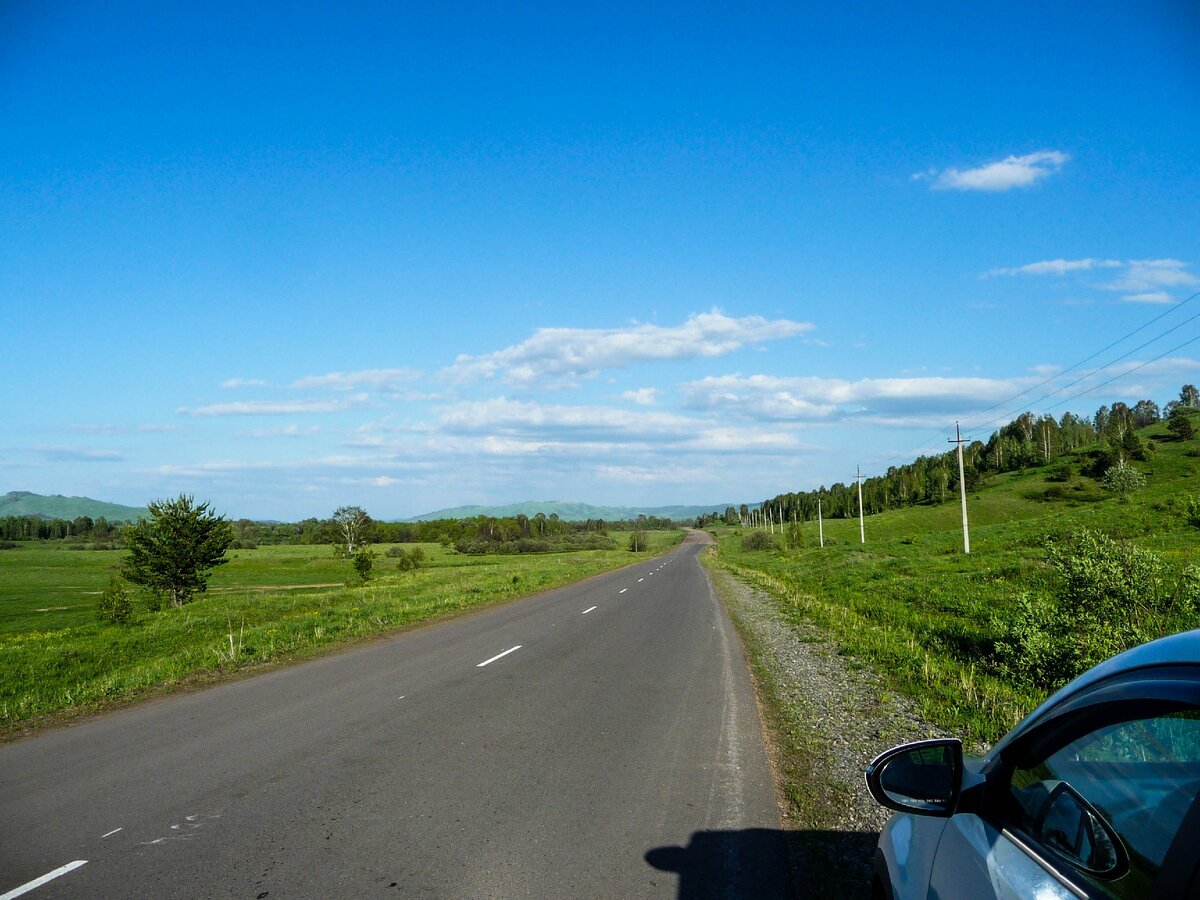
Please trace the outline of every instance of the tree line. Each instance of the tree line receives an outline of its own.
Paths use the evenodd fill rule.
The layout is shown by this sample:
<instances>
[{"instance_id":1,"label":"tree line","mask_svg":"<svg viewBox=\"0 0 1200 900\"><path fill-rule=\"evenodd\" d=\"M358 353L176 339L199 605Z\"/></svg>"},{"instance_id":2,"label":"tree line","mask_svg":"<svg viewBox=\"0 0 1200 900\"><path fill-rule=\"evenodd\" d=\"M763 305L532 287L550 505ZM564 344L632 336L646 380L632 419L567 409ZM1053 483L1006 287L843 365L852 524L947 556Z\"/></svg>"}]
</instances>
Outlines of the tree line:
<instances>
[{"instance_id":1,"label":"tree line","mask_svg":"<svg viewBox=\"0 0 1200 900\"><path fill-rule=\"evenodd\" d=\"M1200 391L1193 385L1183 385L1178 398L1161 407L1152 400L1142 400L1131 406L1122 402L1102 406L1089 418L1066 411L1060 418L1026 412L994 432L986 442L975 440L963 445L964 481L969 491L990 475L1059 463L1063 479L1070 477L1068 456L1078 461L1082 475L1099 479L1117 462L1144 459L1151 448L1137 435L1137 429L1166 420L1175 439L1190 439L1195 433L1187 414L1200 411ZM921 504L939 504L957 497L959 488L956 449L944 453L921 456L909 464L889 467L885 474L862 479L862 506L866 515ZM859 515L857 485L852 480L811 491L781 493L761 504L777 522L816 520L819 503L822 516L829 518L847 518ZM746 518L743 506L740 522Z\"/></svg>"},{"instance_id":2,"label":"tree line","mask_svg":"<svg viewBox=\"0 0 1200 900\"><path fill-rule=\"evenodd\" d=\"M464 540L495 542L547 539L574 534L605 534L609 531L669 530L678 527L673 520L644 515L628 520L591 519L580 521L561 520L556 513L502 517L479 516L466 519L442 519L411 523L378 521L365 514L360 538L367 544L402 543L440 543L451 547ZM0 518L0 541L58 540L81 544L89 541L111 546L122 546L125 523L111 523L102 518L50 519L37 516L9 516ZM293 523L261 522L243 518L229 521L233 536L232 549L250 549L259 545L302 544L343 544L345 536L336 514L328 519L309 518Z\"/></svg>"}]
</instances>

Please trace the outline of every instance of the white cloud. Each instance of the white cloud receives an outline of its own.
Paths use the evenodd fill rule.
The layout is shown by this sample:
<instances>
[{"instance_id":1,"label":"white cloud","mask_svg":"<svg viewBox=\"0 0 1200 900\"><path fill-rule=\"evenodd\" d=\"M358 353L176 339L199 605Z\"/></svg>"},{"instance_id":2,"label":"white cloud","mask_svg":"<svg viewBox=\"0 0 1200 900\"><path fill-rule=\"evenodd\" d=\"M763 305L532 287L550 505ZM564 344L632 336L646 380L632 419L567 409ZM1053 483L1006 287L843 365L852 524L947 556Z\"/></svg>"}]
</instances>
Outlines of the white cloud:
<instances>
[{"instance_id":1,"label":"white cloud","mask_svg":"<svg viewBox=\"0 0 1200 900\"><path fill-rule=\"evenodd\" d=\"M456 434L534 435L555 440L594 439L605 440L636 435L682 435L694 431L699 423L694 418L670 413L635 411L618 408L594 406L551 405L500 398L463 402L444 408L438 420L439 430Z\"/></svg>"},{"instance_id":2,"label":"white cloud","mask_svg":"<svg viewBox=\"0 0 1200 900\"><path fill-rule=\"evenodd\" d=\"M639 389L626 391L621 395L623 399L626 399L640 405L654 405L656 401L657 388L641 388Z\"/></svg>"},{"instance_id":3,"label":"white cloud","mask_svg":"<svg viewBox=\"0 0 1200 900\"><path fill-rule=\"evenodd\" d=\"M194 416L284 415L291 414L318 414L339 412L351 408L364 405L368 402L368 394L361 393L350 397L332 400L255 401L248 401L212 404L193 408L181 407L177 409L177 413Z\"/></svg>"},{"instance_id":4,"label":"white cloud","mask_svg":"<svg viewBox=\"0 0 1200 900\"><path fill-rule=\"evenodd\" d=\"M60 446L38 448L41 454L49 460L61 462L114 462L123 460L122 455L114 450Z\"/></svg>"},{"instance_id":5,"label":"white cloud","mask_svg":"<svg viewBox=\"0 0 1200 900\"><path fill-rule=\"evenodd\" d=\"M1064 275L1069 272L1086 271L1098 268L1117 268L1123 265L1119 260L1089 258L1074 260L1060 259L1041 261L1011 268L995 268L988 271L985 276L1012 275Z\"/></svg>"},{"instance_id":6,"label":"white cloud","mask_svg":"<svg viewBox=\"0 0 1200 900\"><path fill-rule=\"evenodd\" d=\"M233 389L245 387L262 387L270 385L267 381L259 379L249 379L236 377L228 379L221 383L220 387L226 389Z\"/></svg>"},{"instance_id":7,"label":"white cloud","mask_svg":"<svg viewBox=\"0 0 1200 900\"><path fill-rule=\"evenodd\" d=\"M280 437L289 438L305 437L320 432L320 426L313 425L304 427L294 424L277 428L266 428L250 429L242 435L257 439L267 439Z\"/></svg>"},{"instance_id":8,"label":"white cloud","mask_svg":"<svg viewBox=\"0 0 1200 900\"><path fill-rule=\"evenodd\" d=\"M1169 304L1174 302L1172 296L1168 293L1164 291L1154 291L1128 295L1122 297L1122 301L1133 303L1162 304Z\"/></svg>"},{"instance_id":9,"label":"white cloud","mask_svg":"<svg viewBox=\"0 0 1200 900\"><path fill-rule=\"evenodd\" d=\"M1118 279L1106 285L1106 289L1115 291L1141 293L1169 287L1192 287L1200 285L1200 278L1187 270L1189 264L1176 259L1158 259L1154 260L1128 260L1126 272Z\"/></svg>"},{"instance_id":10,"label":"white cloud","mask_svg":"<svg viewBox=\"0 0 1200 900\"><path fill-rule=\"evenodd\" d=\"M109 435L124 435L134 433L143 434L164 433L182 430L180 425L150 424L123 425L109 424L73 424L66 427L70 430L89 433Z\"/></svg>"},{"instance_id":11,"label":"white cloud","mask_svg":"<svg viewBox=\"0 0 1200 900\"><path fill-rule=\"evenodd\" d=\"M408 385L420 377L420 372L407 368L388 368L328 373L324 375L304 377L292 383L291 387L299 389L324 389L342 391L366 388L386 392L395 392L406 390Z\"/></svg>"},{"instance_id":12,"label":"white cloud","mask_svg":"<svg viewBox=\"0 0 1200 900\"><path fill-rule=\"evenodd\" d=\"M1176 300L1167 289L1174 288L1193 288L1200 285L1200 278L1189 270L1189 263L1176 259L1121 260L1089 258L1070 260L1060 258L1036 262L1014 267L992 268L982 277L1027 275L1034 276L1065 276L1069 274L1100 269L1122 269L1111 281L1092 285L1108 291L1121 292L1123 302L1138 303L1167 304Z\"/></svg>"},{"instance_id":13,"label":"white cloud","mask_svg":"<svg viewBox=\"0 0 1200 900\"><path fill-rule=\"evenodd\" d=\"M693 315L682 325L666 327L650 324L640 324L620 329L543 328L521 343L481 356L461 355L447 371L451 377L461 381L500 376L509 383L521 386L558 387L573 386L605 369L622 368L640 362L714 357L735 351L746 345L798 335L812 329L814 325L784 319L768 320L758 316L732 318L713 308L710 312Z\"/></svg>"},{"instance_id":14,"label":"white cloud","mask_svg":"<svg viewBox=\"0 0 1200 900\"><path fill-rule=\"evenodd\" d=\"M1018 381L967 377L924 377L845 380L815 377L785 378L767 375L735 376L713 376L681 385L688 407L757 420L811 422L828 422L850 418L887 417L899 412L931 413L943 409L968 409L1000 400L1012 394L1020 386Z\"/></svg>"},{"instance_id":15,"label":"white cloud","mask_svg":"<svg viewBox=\"0 0 1200 900\"><path fill-rule=\"evenodd\" d=\"M1070 160L1069 154L1054 150L1046 150L1020 156L1013 156L975 168L963 170L952 168L941 170L932 169L925 173L918 173L913 176L914 180L932 179L933 188L972 191L998 192L1020 187L1029 187L1055 173Z\"/></svg>"}]
</instances>

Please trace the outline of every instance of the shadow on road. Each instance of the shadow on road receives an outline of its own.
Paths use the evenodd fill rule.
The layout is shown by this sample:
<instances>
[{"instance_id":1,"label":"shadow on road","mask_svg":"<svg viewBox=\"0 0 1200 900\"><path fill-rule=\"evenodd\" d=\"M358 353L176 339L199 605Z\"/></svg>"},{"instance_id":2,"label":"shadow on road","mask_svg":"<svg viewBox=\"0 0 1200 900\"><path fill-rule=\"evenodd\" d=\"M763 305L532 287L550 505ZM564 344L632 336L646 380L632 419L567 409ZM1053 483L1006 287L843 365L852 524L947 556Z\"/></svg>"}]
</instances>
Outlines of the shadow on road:
<instances>
[{"instance_id":1,"label":"shadow on road","mask_svg":"<svg viewBox=\"0 0 1200 900\"><path fill-rule=\"evenodd\" d=\"M671 846L651 849L644 858L655 869L679 874L678 899L683 900L730 900L734 898L836 898L840 900L869 897L871 864L878 835L874 832L784 831L775 829L750 829L735 831L695 831L686 847Z\"/></svg>"}]
</instances>

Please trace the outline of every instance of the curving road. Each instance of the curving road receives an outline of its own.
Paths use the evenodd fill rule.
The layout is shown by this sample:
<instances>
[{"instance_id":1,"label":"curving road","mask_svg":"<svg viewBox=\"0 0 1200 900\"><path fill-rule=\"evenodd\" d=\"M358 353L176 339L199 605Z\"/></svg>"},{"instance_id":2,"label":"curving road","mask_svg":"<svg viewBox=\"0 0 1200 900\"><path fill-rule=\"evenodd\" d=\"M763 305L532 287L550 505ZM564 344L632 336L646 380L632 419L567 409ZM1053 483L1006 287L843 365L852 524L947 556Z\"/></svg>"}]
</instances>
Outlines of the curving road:
<instances>
[{"instance_id":1,"label":"curving road","mask_svg":"<svg viewBox=\"0 0 1200 900\"><path fill-rule=\"evenodd\" d=\"M786 897L786 863L755 702L737 637L696 558L708 536L698 532L667 555L542 595L277 671L139 706L0 748L0 900L16 897L272 897Z\"/></svg>"}]
</instances>

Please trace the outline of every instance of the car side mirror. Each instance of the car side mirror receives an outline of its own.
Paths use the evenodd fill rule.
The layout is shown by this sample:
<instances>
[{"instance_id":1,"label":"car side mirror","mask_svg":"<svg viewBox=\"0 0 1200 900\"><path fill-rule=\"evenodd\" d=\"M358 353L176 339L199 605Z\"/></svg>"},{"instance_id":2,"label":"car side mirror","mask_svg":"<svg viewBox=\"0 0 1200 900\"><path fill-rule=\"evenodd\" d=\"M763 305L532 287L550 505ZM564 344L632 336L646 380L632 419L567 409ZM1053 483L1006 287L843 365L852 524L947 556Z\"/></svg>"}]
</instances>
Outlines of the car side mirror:
<instances>
[{"instance_id":1,"label":"car side mirror","mask_svg":"<svg viewBox=\"0 0 1200 900\"><path fill-rule=\"evenodd\" d=\"M1076 868L1100 879L1115 879L1127 871L1129 863L1123 842L1101 813L1066 782L1059 781L1050 789L1034 821L1031 835L1043 846L1051 850Z\"/></svg>"},{"instance_id":2,"label":"car side mirror","mask_svg":"<svg viewBox=\"0 0 1200 900\"><path fill-rule=\"evenodd\" d=\"M866 768L866 782L872 798L889 809L923 815L947 817L953 814L962 787L963 765L962 743L957 739L933 739L897 746L877 756Z\"/></svg>"}]
</instances>

